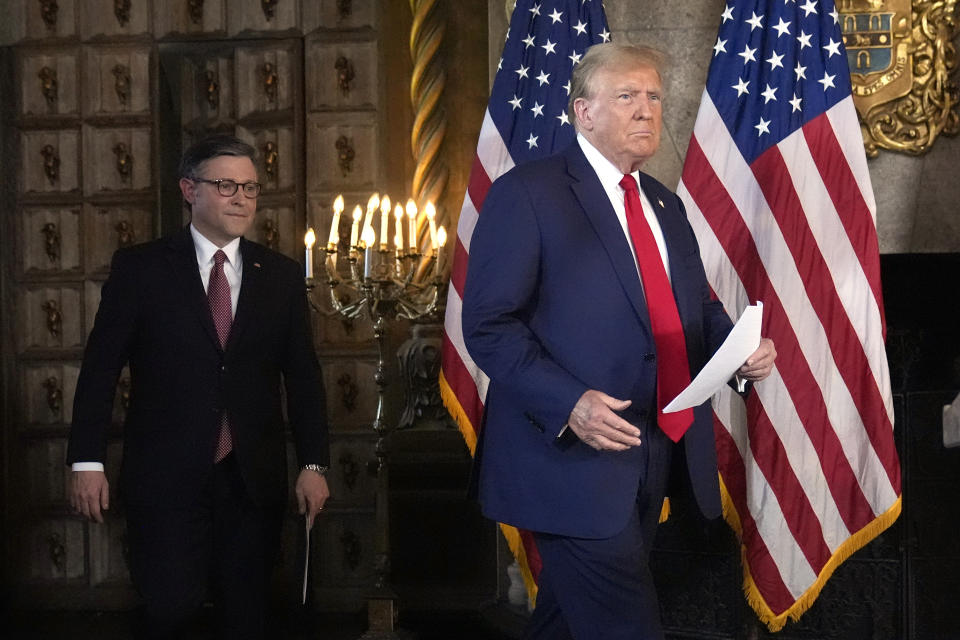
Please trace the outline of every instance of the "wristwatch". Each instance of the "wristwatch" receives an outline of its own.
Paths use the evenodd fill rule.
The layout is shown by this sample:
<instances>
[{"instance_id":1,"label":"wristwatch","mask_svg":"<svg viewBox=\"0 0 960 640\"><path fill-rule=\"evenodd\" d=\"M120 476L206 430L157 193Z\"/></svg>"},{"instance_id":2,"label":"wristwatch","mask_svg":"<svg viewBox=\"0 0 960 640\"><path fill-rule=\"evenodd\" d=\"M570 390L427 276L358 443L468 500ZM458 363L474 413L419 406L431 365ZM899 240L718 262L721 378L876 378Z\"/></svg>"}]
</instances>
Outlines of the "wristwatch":
<instances>
[{"instance_id":1,"label":"wristwatch","mask_svg":"<svg viewBox=\"0 0 960 640\"><path fill-rule=\"evenodd\" d=\"M315 464L307 464L302 466L302 470L309 470L314 472L320 475L320 476L324 476L328 470L328 466L319 465Z\"/></svg>"}]
</instances>

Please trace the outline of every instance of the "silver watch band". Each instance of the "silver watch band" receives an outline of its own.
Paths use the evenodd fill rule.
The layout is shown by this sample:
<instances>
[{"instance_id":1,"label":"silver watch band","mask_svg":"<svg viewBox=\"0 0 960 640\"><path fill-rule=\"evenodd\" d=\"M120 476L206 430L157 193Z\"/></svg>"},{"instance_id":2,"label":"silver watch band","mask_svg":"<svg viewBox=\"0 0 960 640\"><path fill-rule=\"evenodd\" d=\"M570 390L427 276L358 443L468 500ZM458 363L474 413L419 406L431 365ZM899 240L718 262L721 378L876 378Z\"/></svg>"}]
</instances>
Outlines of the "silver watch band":
<instances>
[{"instance_id":1,"label":"silver watch band","mask_svg":"<svg viewBox=\"0 0 960 640\"><path fill-rule=\"evenodd\" d=\"M302 466L302 470L309 470L315 472L320 475L324 476L328 470L328 466L324 466L315 464L307 464Z\"/></svg>"}]
</instances>

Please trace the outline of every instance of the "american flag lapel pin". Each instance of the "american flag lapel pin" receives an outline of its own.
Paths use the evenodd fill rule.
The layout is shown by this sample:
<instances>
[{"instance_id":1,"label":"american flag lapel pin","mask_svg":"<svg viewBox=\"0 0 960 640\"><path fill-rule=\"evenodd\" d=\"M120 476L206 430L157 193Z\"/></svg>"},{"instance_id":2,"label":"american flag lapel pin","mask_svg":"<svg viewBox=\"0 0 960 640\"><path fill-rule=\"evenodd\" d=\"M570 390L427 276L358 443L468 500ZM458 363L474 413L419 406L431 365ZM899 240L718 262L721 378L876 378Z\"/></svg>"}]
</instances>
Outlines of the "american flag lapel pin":
<instances>
[{"instance_id":1,"label":"american flag lapel pin","mask_svg":"<svg viewBox=\"0 0 960 640\"><path fill-rule=\"evenodd\" d=\"M658 203L661 209L662 208L664 207L664 203L663 203L662 199L658 199Z\"/></svg>"},{"instance_id":2,"label":"american flag lapel pin","mask_svg":"<svg viewBox=\"0 0 960 640\"><path fill-rule=\"evenodd\" d=\"M257 268L260 268L261 266L262 265L258 262L254 262L254 266Z\"/></svg>"}]
</instances>

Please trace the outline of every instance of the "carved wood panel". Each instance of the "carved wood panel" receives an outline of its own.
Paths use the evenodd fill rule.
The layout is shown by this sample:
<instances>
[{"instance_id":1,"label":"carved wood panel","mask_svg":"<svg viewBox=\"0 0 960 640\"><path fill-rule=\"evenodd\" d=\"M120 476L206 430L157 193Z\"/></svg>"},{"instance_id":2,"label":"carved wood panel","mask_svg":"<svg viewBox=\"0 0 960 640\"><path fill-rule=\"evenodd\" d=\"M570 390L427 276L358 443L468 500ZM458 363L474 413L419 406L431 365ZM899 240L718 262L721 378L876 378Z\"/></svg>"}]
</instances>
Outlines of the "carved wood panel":
<instances>
[{"instance_id":1,"label":"carved wood panel","mask_svg":"<svg viewBox=\"0 0 960 640\"><path fill-rule=\"evenodd\" d=\"M32 0L30 1L9 2L4 4L4 19L9 21L8 32L17 40L39 40L53 38L67 38L76 35L76 8L81 0Z\"/></svg>"},{"instance_id":2,"label":"carved wood panel","mask_svg":"<svg viewBox=\"0 0 960 640\"><path fill-rule=\"evenodd\" d=\"M71 423L74 394L79 373L79 363L30 363L21 367L20 395L23 412L22 418L28 431L50 426L65 425Z\"/></svg>"},{"instance_id":3,"label":"carved wood panel","mask_svg":"<svg viewBox=\"0 0 960 640\"><path fill-rule=\"evenodd\" d=\"M306 42L306 65L307 109L312 110L374 108L378 101L378 80L377 70L378 46L376 41L327 41L314 37Z\"/></svg>"},{"instance_id":4,"label":"carved wood panel","mask_svg":"<svg viewBox=\"0 0 960 640\"><path fill-rule=\"evenodd\" d=\"M79 51L75 48L67 49L45 49L23 54L20 59L20 90L21 102L20 113L27 116L62 115L73 115L79 113L77 83L78 61Z\"/></svg>"},{"instance_id":5,"label":"carved wood panel","mask_svg":"<svg viewBox=\"0 0 960 640\"><path fill-rule=\"evenodd\" d=\"M150 47L110 46L100 47L86 47L85 52L85 66L87 83L84 92L85 101L84 110L86 115L131 114L148 114L150 110Z\"/></svg>"},{"instance_id":6,"label":"carved wood panel","mask_svg":"<svg viewBox=\"0 0 960 640\"><path fill-rule=\"evenodd\" d=\"M317 0L309 2L304 2L302 6L303 31L308 32L318 29L328 30L372 28L377 28L377 3L363 0Z\"/></svg>"},{"instance_id":7,"label":"carved wood panel","mask_svg":"<svg viewBox=\"0 0 960 640\"><path fill-rule=\"evenodd\" d=\"M312 576L315 582L329 585L356 586L368 584L374 568L372 519L364 514L331 514L319 519L315 528L315 549L325 561L311 564Z\"/></svg>"},{"instance_id":8,"label":"carved wood panel","mask_svg":"<svg viewBox=\"0 0 960 640\"><path fill-rule=\"evenodd\" d=\"M231 51L230 54L211 55L183 65L181 72L184 76L181 80L181 111L189 127L202 126L208 124L215 125L236 117L234 59Z\"/></svg>"},{"instance_id":9,"label":"carved wood panel","mask_svg":"<svg viewBox=\"0 0 960 640\"><path fill-rule=\"evenodd\" d=\"M302 236L299 231L296 219L296 212L293 207L281 206L260 205L257 210L256 221L252 230L248 233L247 237L299 261L303 260L303 251Z\"/></svg>"},{"instance_id":10,"label":"carved wood panel","mask_svg":"<svg viewBox=\"0 0 960 640\"><path fill-rule=\"evenodd\" d=\"M292 190L296 183L298 167L296 150L298 151L291 126L262 129L250 129L237 126L236 135L257 149L257 167L258 179L262 186L262 195L269 195L275 192Z\"/></svg>"},{"instance_id":11,"label":"carved wood panel","mask_svg":"<svg viewBox=\"0 0 960 640\"><path fill-rule=\"evenodd\" d=\"M52 518L32 523L14 543L22 550L17 556L25 566L23 572L32 582L61 582L79 579L85 575L84 564L85 552L84 525L80 520L73 518Z\"/></svg>"},{"instance_id":12,"label":"carved wood panel","mask_svg":"<svg viewBox=\"0 0 960 640\"><path fill-rule=\"evenodd\" d=\"M334 119L324 113L310 113L307 117L307 179L311 189L324 190L344 189L351 190L374 190L378 169L378 138L375 114L345 112Z\"/></svg>"},{"instance_id":13,"label":"carved wood panel","mask_svg":"<svg viewBox=\"0 0 960 640\"><path fill-rule=\"evenodd\" d=\"M131 36L149 33L149 7L150 3L145 0L84 0L83 9L81 13L81 34L85 40L107 36Z\"/></svg>"},{"instance_id":14,"label":"carved wood panel","mask_svg":"<svg viewBox=\"0 0 960 640\"><path fill-rule=\"evenodd\" d=\"M143 242L153 237L153 209L150 204L108 205L91 204L86 208L85 225L87 232L84 239L85 244L86 266L88 273L105 274L109 271L111 258L117 249Z\"/></svg>"},{"instance_id":15,"label":"carved wood panel","mask_svg":"<svg viewBox=\"0 0 960 640\"><path fill-rule=\"evenodd\" d=\"M180 0L176 2L153 2L153 32L158 37L198 33L221 33L225 31L225 21L224 16L225 0Z\"/></svg>"},{"instance_id":16,"label":"carved wood panel","mask_svg":"<svg viewBox=\"0 0 960 640\"><path fill-rule=\"evenodd\" d=\"M89 194L124 191L145 190L152 185L152 170L151 133L149 127L125 128L110 128L85 125L83 130L84 142L84 191Z\"/></svg>"},{"instance_id":17,"label":"carved wood panel","mask_svg":"<svg viewBox=\"0 0 960 640\"><path fill-rule=\"evenodd\" d=\"M373 419L377 402L374 378L376 367L375 362L368 362L354 358L323 361L323 377L328 399L327 408L329 423L339 429L370 429Z\"/></svg>"},{"instance_id":18,"label":"carved wood panel","mask_svg":"<svg viewBox=\"0 0 960 640\"><path fill-rule=\"evenodd\" d=\"M376 465L375 442L368 437L349 437L345 436L332 440L331 445L331 464L327 476L329 487L334 500L338 503L373 505L375 500L376 482L375 472L371 471L371 464Z\"/></svg>"},{"instance_id":19,"label":"carved wood panel","mask_svg":"<svg viewBox=\"0 0 960 640\"><path fill-rule=\"evenodd\" d=\"M296 28L299 11L297 0L235 0L230 3L230 9L227 14L228 28L231 35L247 32L282 31Z\"/></svg>"},{"instance_id":20,"label":"carved wood panel","mask_svg":"<svg viewBox=\"0 0 960 640\"><path fill-rule=\"evenodd\" d=\"M79 285L50 283L46 285L31 285L21 290L18 302L20 327L18 345L20 351L79 349L82 346L86 335L84 321L81 312L83 308L83 293Z\"/></svg>"},{"instance_id":21,"label":"carved wood panel","mask_svg":"<svg viewBox=\"0 0 960 640\"><path fill-rule=\"evenodd\" d=\"M80 207L24 207L20 212L19 237L19 246L21 270L22 275L55 275L81 271L81 224Z\"/></svg>"},{"instance_id":22,"label":"carved wood panel","mask_svg":"<svg viewBox=\"0 0 960 640\"><path fill-rule=\"evenodd\" d=\"M287 48L241 47L236 50L236 56L237 118L243 118L252 114L282 111L292 108L293 88L291 84L295 76L296 69L292 51Z\"/></svg>"},{"instance_id":23,"label":"carved wood panel","mask_svg":"<svg viewBox=\"0 0 960 640\"><path fill-rule=\"evenodd\" d=\"M21 468L27 475L28 496L31 504L41 508L54 507L62 507L66 506L70 480L68 469L65 464L67 443L65 438L44 438L30 441L28 445L25 460L26 464Z\"/></svg>"},{"instance_id":24,"label":"carved wood panel","mask_svg":"<svg viewBox=\"0 0 960 640\"><path fill-rule=\"evenodd\" d=\"M89 582L93 586L130 583L128 560L128 548L126 532L126 521L122 514L115 512L117 506L112 501L111 508L102 525L89 527L89 565L90 569Z\"/></svg>"},{"instance_id":25,"label":"carved wood panel","mask_svg":"<svg viewBox=\"0 0 960 640\"><path fill-rule=\"evenodd\" d=\"M21 150L20 191L26 193L65 193L78 191L80 187L80 132L75 129L61 129L59 130L25 130L21 132Z\"/></svg>"}]
</instances>

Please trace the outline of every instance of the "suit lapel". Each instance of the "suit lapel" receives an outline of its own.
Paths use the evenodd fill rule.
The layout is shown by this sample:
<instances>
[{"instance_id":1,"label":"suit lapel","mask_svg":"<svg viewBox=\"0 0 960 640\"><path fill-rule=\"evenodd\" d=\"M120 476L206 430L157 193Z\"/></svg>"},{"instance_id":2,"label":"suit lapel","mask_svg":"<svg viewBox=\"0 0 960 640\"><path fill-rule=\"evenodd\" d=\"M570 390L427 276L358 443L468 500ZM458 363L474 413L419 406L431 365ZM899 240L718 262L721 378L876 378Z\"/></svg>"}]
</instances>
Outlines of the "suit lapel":
<instances>
[{"instance_id":1,"label":"suit lapel","mask_svg":"<svg viewBox=\"0 0 960 640\"><path fill-rule=\"evenodd\" d=\"M243 263L243 268L240 291L236 311L227 344L227 350L234 346L242 333L251 323L255 310L255 302L260 296L260 288L263 282L262 263L259 247L241 237L240 250Z\"/></svg>"},{"instance_id":2,"label":"suit lapel","mask_svg":"<svg viewBox=\"0 0 960 640\"><path fill-rule=\"evenodd\" d=\"M219 349L220 344L198 268L196 252L189 227L185 227L180 233L170 238L167 256L175 273L179 290L184 294L186 305L195 315L214 345Z\"/></svg>"},{"instance_id":3,"label":"suit lapel","mask_svg":"<svg viewBox=\"0 0 960 640\"><path fill-rule=\"evenodd\" d=\"M649 315L634 258L616 214L595 172L586 159L578 143L574 142L565 153L569 173L573 180L571 187L582 209L596 231L609 257L623 289L635 310L644 328L650 333Z\"/></svg>"}]
</instances>

